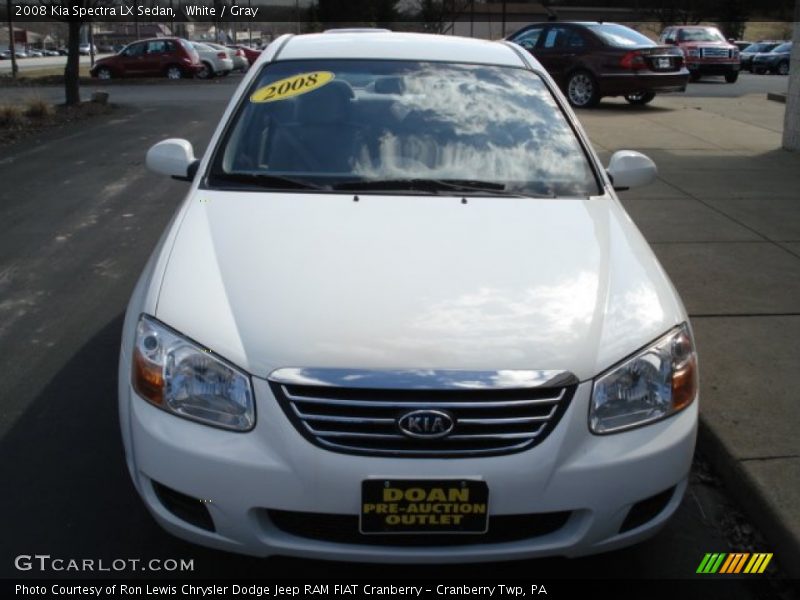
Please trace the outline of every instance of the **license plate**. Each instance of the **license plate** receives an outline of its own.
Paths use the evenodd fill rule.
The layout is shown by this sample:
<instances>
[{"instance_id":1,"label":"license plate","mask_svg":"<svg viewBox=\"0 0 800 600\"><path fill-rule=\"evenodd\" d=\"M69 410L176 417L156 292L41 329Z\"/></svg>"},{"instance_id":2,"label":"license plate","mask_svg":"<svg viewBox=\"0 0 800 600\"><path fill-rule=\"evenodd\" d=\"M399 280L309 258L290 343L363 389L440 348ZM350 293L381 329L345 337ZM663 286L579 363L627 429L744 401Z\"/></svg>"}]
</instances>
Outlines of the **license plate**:
<instances>
[{"instance_id":1,"label":"license plate","mask_svg":"<svg viewBox=\"0 0 800 600\"><path fill-rule=\"evenodd\" d=\"M657 68L663 69L667 69L671 67L671 59L667 58L658 58L656 64Z\"/></svg>"},{"instance_id":2,"label":"license plate","mask_svg":"<svg viewBox=\"0 0 800 600\"><path fill-rule=\"evenodd\" d=\"M473 480L394 480L375 479L362 481L362 501L360 515L360 533L365 534L477 534L486 533L488 529L488 486L485 481Z\"/></svg>"}]
</instances>

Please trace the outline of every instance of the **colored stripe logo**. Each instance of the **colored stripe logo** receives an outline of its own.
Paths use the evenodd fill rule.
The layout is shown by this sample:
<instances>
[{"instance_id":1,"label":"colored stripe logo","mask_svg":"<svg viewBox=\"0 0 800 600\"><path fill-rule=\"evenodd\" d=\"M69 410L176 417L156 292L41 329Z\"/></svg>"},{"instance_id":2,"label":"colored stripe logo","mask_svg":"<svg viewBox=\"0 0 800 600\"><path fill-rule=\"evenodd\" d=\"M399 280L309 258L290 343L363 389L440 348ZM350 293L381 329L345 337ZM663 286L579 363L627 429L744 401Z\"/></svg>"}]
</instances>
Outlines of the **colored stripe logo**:
<instances>
[{"instance_id":1,"label":"colored stripe logo","mask_svg":"<svg viewBox=\"0 0 800 600\"><path fill-rule=\"evenodd\" d=\"M773 557L773 553L706 553L696 571L699 574L762 574Z\"/></svg>"}]
</instances>

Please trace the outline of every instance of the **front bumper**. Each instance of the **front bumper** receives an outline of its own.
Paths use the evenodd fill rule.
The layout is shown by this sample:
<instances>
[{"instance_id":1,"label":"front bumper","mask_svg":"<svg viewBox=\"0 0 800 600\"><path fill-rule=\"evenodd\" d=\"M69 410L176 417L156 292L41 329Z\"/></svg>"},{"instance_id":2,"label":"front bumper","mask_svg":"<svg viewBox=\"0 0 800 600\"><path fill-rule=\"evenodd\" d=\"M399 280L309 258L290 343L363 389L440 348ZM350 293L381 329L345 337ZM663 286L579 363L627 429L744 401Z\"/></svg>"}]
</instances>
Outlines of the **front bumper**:
<instances>
[{"instance_id":1,"label":"front bumper","mask_svg":"<svg viewBox=\"0 0 800 600\"><path fill-rule=\"evenodd\" d=\"M560 423L541 444L527 451L495 457L452 459L384 458L338 454L312 445L297 432L273 397L267 382L254 378L258 420L255 429L247 433L231 433L172 416L140 399L131 388L127 359L122 356L120 372L120 414L127 464L136 488L153 516L166 530L189 541L229 551L259 556L277 555L369 562L451 562L505 560L557 555L576 556L611 550L645 539L662 527L681 502L693 454L697 423L697 401L681 413L656 424L615 435L595 436L588 432L587 419L591 382L581 384ZM359 513L361 480L374 477L394 479L484 479L490 489L489 516L570 511L569 519L555 531L511 542L481 543L454 546L418 545L375 545L321 541L286 533L269 520L264 509L355 516ZM166 508L154 490L153 481L205 502L214 524L214 532L191 525ZM668 502L653 519L620 534L621 527L633 504L673 488Z\"/></svg>"},{"instance_id":2,"label":"front bumper","mask_svg":"<svg viewBox=\"0 0 800 600\"><path fill-rule=\"evenodd\" d=\"M759 61L754 60L751 66L751 70L755 72L762 71L772 71L776 69L779 61L775 60Z\"/></svg>"},{"instance_id":3,"label":"front bumper","mask_svg":"<svg viewBox=\"0 0 800 600\"><path fill-rule=\"evenodd\" d=\"M687 67L690 72L702 75L723 75L740 71L741 69L741 64L739 61L731 62L691 62L687 61Z\"/></svg>"}]
</instances>

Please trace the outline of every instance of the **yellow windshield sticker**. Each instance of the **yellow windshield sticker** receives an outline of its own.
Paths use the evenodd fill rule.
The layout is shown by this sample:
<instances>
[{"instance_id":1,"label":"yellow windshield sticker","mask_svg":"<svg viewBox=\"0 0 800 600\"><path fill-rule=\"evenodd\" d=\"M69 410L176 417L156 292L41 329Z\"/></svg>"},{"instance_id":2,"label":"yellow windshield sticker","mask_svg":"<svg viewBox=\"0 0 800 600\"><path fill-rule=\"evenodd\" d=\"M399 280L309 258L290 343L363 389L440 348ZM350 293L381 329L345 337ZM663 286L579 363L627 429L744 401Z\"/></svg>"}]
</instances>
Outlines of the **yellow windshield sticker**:
<instances>
[{"instance_id":1,"label":"yellow windshield sticker","mask_svg":"<svg viewBox=\"0 0 800 600\"><path fill-rule=\"evenodd\" d=\"M310 92L323 86L332 81L335 77L335 73L324 71L303 73L279 80L257 90L250 96L250 101L254 103L263 103L272 102L289 98Z\"/></svg>"}]
</instances>

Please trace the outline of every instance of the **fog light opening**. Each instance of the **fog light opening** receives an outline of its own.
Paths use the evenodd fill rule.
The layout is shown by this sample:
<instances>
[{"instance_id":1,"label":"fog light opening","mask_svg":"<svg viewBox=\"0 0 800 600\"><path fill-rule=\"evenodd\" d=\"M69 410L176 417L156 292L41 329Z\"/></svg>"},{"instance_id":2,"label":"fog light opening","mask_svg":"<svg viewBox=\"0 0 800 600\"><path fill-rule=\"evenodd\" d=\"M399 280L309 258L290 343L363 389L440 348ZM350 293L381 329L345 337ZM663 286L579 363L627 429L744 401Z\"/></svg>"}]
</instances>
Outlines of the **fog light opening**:
<instances>
[{"instance_id":1,"label":"fog light opening","mask_svg":"<svg viewBox=\"0 0 800 600\"><path fill-rule=\"evenodd\" d=\"M630 509L620 528L619 533L623 533L641 526L649 522L661 513L666 507L675 492L675 486L655 495L635 503Z\"/></svg>"},{"instance_id":2,"label":"fog light opening","mask_svg":"<svg viewBox=\"0 0 800 600\"><path fill-rule=\"evenodd\" d=\"M202 529L213 532L215 528L212 518L204 502L198 499L179 492L155 481L152 481L153 490L161 503L171 514L188 523Z\"/></svg>"}]
</instances>

